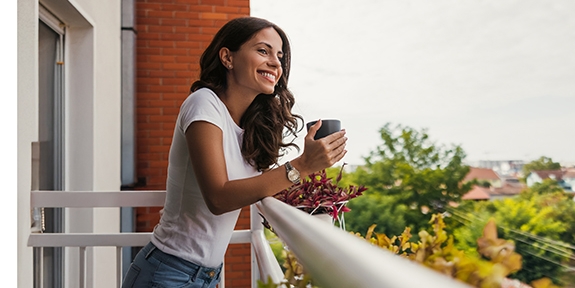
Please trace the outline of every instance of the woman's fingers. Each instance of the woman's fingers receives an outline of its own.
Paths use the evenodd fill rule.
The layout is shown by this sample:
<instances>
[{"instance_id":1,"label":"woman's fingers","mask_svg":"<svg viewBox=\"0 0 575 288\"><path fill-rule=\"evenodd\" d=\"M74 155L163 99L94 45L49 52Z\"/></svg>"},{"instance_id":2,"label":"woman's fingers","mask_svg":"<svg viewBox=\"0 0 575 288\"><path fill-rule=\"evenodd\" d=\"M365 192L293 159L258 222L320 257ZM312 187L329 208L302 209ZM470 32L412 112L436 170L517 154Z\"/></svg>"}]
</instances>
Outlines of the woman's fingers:
<instances>
[{"instance_id":1,"label":"woman's fingers","mask_svg":"<svg viewBox=\"0 0 575 288\"><path fill-rule=\"evenodd\" d=\"M306 137L307 138L313 140L317 132L321 127L322 123L321 119L320 119L308 129L308 133Z\"/></svg>"},{"instance_id":2,"label":"woman's fingers","mask_svg":"<svg viewBox=\"0 0 575 288\"><path fill-rule=\"evenodd\" d=\"M330 160L330 166L340 161L347 152L345 149L347 140L347 137L342 137L338 138L330 144L331 147L329 155Z\"/></svg>"},{"instance_id":3,"label":"woman's fingers","mask_svg":"<svg viewBox=\"0 0 575 288\"><path fill-rule=\"evenodd\" d=\"M325 168L330 167L342 159L346 152L345 148L347 140L345 136L345 130L342 130L318 140L308 139L309 143L304 150L304 154L309 161L308 163L313 162L314 166L314 172Z\"/></svg>"}]
</instances>

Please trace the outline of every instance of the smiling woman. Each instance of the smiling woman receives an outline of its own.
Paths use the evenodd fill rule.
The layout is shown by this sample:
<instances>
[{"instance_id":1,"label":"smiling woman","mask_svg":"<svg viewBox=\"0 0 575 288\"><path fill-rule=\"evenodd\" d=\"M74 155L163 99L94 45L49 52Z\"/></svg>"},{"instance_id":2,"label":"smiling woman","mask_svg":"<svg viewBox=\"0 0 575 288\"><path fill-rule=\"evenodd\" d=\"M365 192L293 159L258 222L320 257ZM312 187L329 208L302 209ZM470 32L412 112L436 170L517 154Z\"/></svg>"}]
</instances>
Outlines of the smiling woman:
<instances>
[{"instance_id":1,"label":"smiling woman","mask_svg":"<svg viewBox=\"0 0 575 288\"><path fill-rule=\"evenodd\" d=\"M123 287L215 287L219 281L223 259L241 208L274 194L300 181L300 175L307 175L331 166L343 158L347 139L343 130L318 140L313 139L321 124L321 120L310 128L305 140L303 153L292 161L280 166L278 160L286 148L297 145L284 140L284 131L295 136L300 129L301 117L290 112L296 100L287 87L290 68L290 46L286 35L280 28L266 20L252 17L233 19L220 29L200 59L200 79L192 84L191 93L181 105L170 148L166 200L160 222L154 229L151 242L139 252L124 279Z\"/></svg>"}]
</instances>

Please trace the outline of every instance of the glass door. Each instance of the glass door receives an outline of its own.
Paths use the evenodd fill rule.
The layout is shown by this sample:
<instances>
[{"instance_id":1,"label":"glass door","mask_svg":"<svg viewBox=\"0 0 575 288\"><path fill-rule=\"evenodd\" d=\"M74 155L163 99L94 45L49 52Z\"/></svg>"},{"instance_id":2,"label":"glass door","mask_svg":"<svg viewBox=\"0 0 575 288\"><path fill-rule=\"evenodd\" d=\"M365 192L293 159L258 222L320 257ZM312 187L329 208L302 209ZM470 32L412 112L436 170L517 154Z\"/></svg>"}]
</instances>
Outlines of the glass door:
<instances>
[{"instance_id":1,"label":"glass door","mask_svg":"<svg viewBox=\"0 0 575 288\"><path fill-rule=\"evenodd\" d=\"M64 107L63 100L63 47L64 35L62 25L44 14L40 13L39 28L39 79L38 123L39 131L39 169L38 190L63 190L63 158L64 116L63 111ZM63 287L64 271L64 249L59 247L34 250L35 263L41 263L34 266L36 275L34 287ZM64 224L64 208L45 208L44 213L45 232L54 233L63 232Z\"/></svg>"}]
</instances>

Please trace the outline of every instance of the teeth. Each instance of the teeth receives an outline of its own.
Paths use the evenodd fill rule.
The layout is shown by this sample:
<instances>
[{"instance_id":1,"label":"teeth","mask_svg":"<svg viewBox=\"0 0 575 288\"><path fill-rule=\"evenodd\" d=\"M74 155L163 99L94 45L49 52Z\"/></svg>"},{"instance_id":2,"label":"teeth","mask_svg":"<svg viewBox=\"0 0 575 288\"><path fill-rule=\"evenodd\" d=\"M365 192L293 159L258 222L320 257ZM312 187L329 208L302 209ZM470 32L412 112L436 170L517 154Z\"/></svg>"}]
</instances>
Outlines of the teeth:
<instances>
[{"instance_id":1,"label":"teeth","mask_svg":"<svg viewBox=\"0 0 575 288\"><path fill-rule=\"evenodd\" d=\"M271 79L275 80L275 75L274 75L270 73L263 72L261 73L260 74L267 78L271 78Z\"/></svg>"}]
</instances>

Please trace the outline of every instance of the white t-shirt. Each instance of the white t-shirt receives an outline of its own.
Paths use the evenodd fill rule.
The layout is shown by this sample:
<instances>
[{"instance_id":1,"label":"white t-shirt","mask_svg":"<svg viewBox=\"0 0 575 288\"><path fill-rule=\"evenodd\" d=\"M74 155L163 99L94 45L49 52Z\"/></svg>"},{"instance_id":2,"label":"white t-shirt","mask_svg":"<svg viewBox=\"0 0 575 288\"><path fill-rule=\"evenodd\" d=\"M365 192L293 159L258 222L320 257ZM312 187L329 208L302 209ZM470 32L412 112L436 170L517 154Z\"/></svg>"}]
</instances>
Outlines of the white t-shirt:
<instances>
[{"instance_id":1,"label":"white t-shirt","mask_svg":"<svg viewBox=\"0 0 575 288\"><path fill-rule=\"evenodd\" d=\"M211 267L216 267L221 264L239 215L240 209L220 215L215 215L211 213L206 205L196 179L190 159L185 132L191 123L195 121L205 121L213 124L222 130L223 138L223 146L228 178L230 180L252 177L261 174L255 168L247 163L242 156L241 149L243 130L234 122L225 105L213 91L206 88L202 88L191 94L181 105L175 128L170 150L167 180L167 191L165 204L159 224L155 228L151 239L152 243L165 253L173 255L202 266Z\"/></svg>"}]
</instances>

